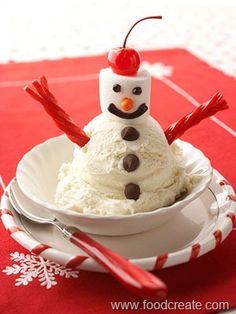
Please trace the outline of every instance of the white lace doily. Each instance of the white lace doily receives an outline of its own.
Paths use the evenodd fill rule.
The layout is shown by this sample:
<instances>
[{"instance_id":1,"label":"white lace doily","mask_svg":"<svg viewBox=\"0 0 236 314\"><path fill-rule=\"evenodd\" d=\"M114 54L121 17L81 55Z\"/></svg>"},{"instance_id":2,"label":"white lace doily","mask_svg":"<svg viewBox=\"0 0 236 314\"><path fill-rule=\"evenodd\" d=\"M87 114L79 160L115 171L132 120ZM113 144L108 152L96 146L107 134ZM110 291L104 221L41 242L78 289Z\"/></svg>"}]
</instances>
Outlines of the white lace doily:
<instances>
[{"instance_id":1,"label":"white lace doily","mask_svg":"<svg viewBox=\"0 0 236 314\"><path fill-rule=\"evenodd\" d=\"M27 61L98 54L107 51L112 47L121 45L125 35L131 25L139 18L150 15L163 15L163 20L149 21L144 22L133 31L129 39L129 44L141 49L166 48L178 47L187 49L211 65L229 75L236 77L236 38L235 34L236 26L236 1L225 0L219 1L213 0L183 1L163 0L82 0L43 0L39 1L31 0L9 0L0 2L0 38L1 42L0 57L0 63L5 63L11 61Z\"/></svg>"}]
</instances>

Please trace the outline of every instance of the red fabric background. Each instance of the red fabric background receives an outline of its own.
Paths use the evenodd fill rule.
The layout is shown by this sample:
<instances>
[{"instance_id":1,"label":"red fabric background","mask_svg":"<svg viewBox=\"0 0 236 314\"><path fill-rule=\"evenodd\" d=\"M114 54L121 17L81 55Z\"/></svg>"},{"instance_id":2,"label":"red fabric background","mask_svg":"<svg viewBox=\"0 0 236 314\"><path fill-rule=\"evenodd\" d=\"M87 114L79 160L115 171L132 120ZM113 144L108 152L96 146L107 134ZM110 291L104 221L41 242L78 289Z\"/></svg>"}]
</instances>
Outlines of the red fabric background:
<instances>
[{"instance_id":1,"label":"red fabric background","mask_svg":"<svg viewBox=\"0 0 236 314\"><path fill-rule=\"evenodd\" d=\"M61 103L68 112L80 126L84 125L92 118L100 112L98 93L98 79L88 79L79 80L79 76L90 74L96 75L102 67L107 67L105 55L97 57L69 59L33 63L0 65L0 112L1 116L0 133L0 172L6 183L14 176L17 163L26 152L36 144L50 137L60 133L38 103L34 101L24 93L22 88L26 82L43 74L48 77L50 86ZM48 290L39 286L37 279L25 287L14 287L15 276L7 276L0 272L0 313L37 313L42 311L46 313L113 313L109 301L132 301L137 299L122 288L109 275L83 272L81 271L78 279L69 279L57 278L58 285ZM236 278L235 274L236 264L236 237L234 231L225 242L214 251L190 263L159 271L158 275L169 285L169 300L174 301L228 301L232 307L236 307ZM200 102L209 99L216 91L220 90L230 105L230 110L219 113L217 117L231 128L235 129L236 112L235 99L235 80L210 67L186 51L179 49L170 50L143 52L143 59L150 62L161 62L174 67L174 73L170 80L184 89ZM210 158L213 166L217 169L235 186L236 181L235 162L236 145L234 136L208 119L184 135L183 139L189 141L198 147ZM153 78L152 87L152 99L151 112L164 128L171 123L193 109L192 105L183 97L159 80ZM1 252L0 271L10 264L9 255L13 251L26 252L9 237L2 225L0 225L1 245ZM54 78L60 78L60 82L50 82Z\"/></svg>"}]
</instances>

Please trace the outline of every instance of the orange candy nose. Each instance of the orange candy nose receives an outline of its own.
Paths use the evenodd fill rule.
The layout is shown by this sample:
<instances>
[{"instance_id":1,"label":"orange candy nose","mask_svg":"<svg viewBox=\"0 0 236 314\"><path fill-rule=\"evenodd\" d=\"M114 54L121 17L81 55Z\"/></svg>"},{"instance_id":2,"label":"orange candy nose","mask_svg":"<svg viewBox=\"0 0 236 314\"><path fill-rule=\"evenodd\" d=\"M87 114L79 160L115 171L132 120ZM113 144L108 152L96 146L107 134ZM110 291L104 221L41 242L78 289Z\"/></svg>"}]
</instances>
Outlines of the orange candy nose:
<instances>
[{"instance_id":1,"label":"orange candy nose","mask_svg":"<svg viewBox=\"0 0 236 314\"><path fill-rule=\"evenodd\" d=\"M125 97L121 102L121 107L124 111L128 111L132 109L133 107L133 100L129 98Z\"/></svg>"}]
</instances>

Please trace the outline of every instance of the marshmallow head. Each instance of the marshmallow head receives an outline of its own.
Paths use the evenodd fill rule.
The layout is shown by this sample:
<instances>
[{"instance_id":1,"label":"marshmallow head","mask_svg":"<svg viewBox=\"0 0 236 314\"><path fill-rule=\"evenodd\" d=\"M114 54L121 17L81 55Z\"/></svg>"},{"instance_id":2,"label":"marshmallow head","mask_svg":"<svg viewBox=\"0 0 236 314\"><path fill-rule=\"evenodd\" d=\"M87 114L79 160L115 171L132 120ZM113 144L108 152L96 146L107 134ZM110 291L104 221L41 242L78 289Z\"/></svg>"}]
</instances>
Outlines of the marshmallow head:
<instances>
[{"instance_id":1,"label":"marshmallow head","mask_svg":"<svg viewBox=\"0 0 236 314\"><path fill-rule=\"evenodd\" d=\"M101 109L103 113L111 119L119 121L125 124L144 123L149 114L150 100L150 74L146 69L140 68L136 74L137 75L128 76L120 75L113 72L110 68L101 69L99 79L100 99Z\"/></svg>"}]
</instances>

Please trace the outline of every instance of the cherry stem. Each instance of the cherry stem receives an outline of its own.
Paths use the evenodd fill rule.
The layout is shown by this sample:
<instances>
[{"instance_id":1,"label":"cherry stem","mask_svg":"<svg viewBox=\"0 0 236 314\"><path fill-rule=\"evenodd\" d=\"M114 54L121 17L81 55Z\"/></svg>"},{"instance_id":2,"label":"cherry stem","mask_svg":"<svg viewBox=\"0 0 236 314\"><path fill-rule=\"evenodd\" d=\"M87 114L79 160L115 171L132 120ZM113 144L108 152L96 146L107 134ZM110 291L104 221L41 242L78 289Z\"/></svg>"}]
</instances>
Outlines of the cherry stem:
<instances>
[{"instance_id":1,"label":"cherry stem","mask_svg":"<svg viewBox=\"0 0 236 314\"><path fill-rule=\"evenodd\" d=\"M128 32L123 43L123 48L126 48L126 43L129 36L131 32L136 25L142 21L149 19L162 19L162 16L148 16L150 17L146 17L139 20L133 24L133 25Z\"/></svg>"}]
</instances>

